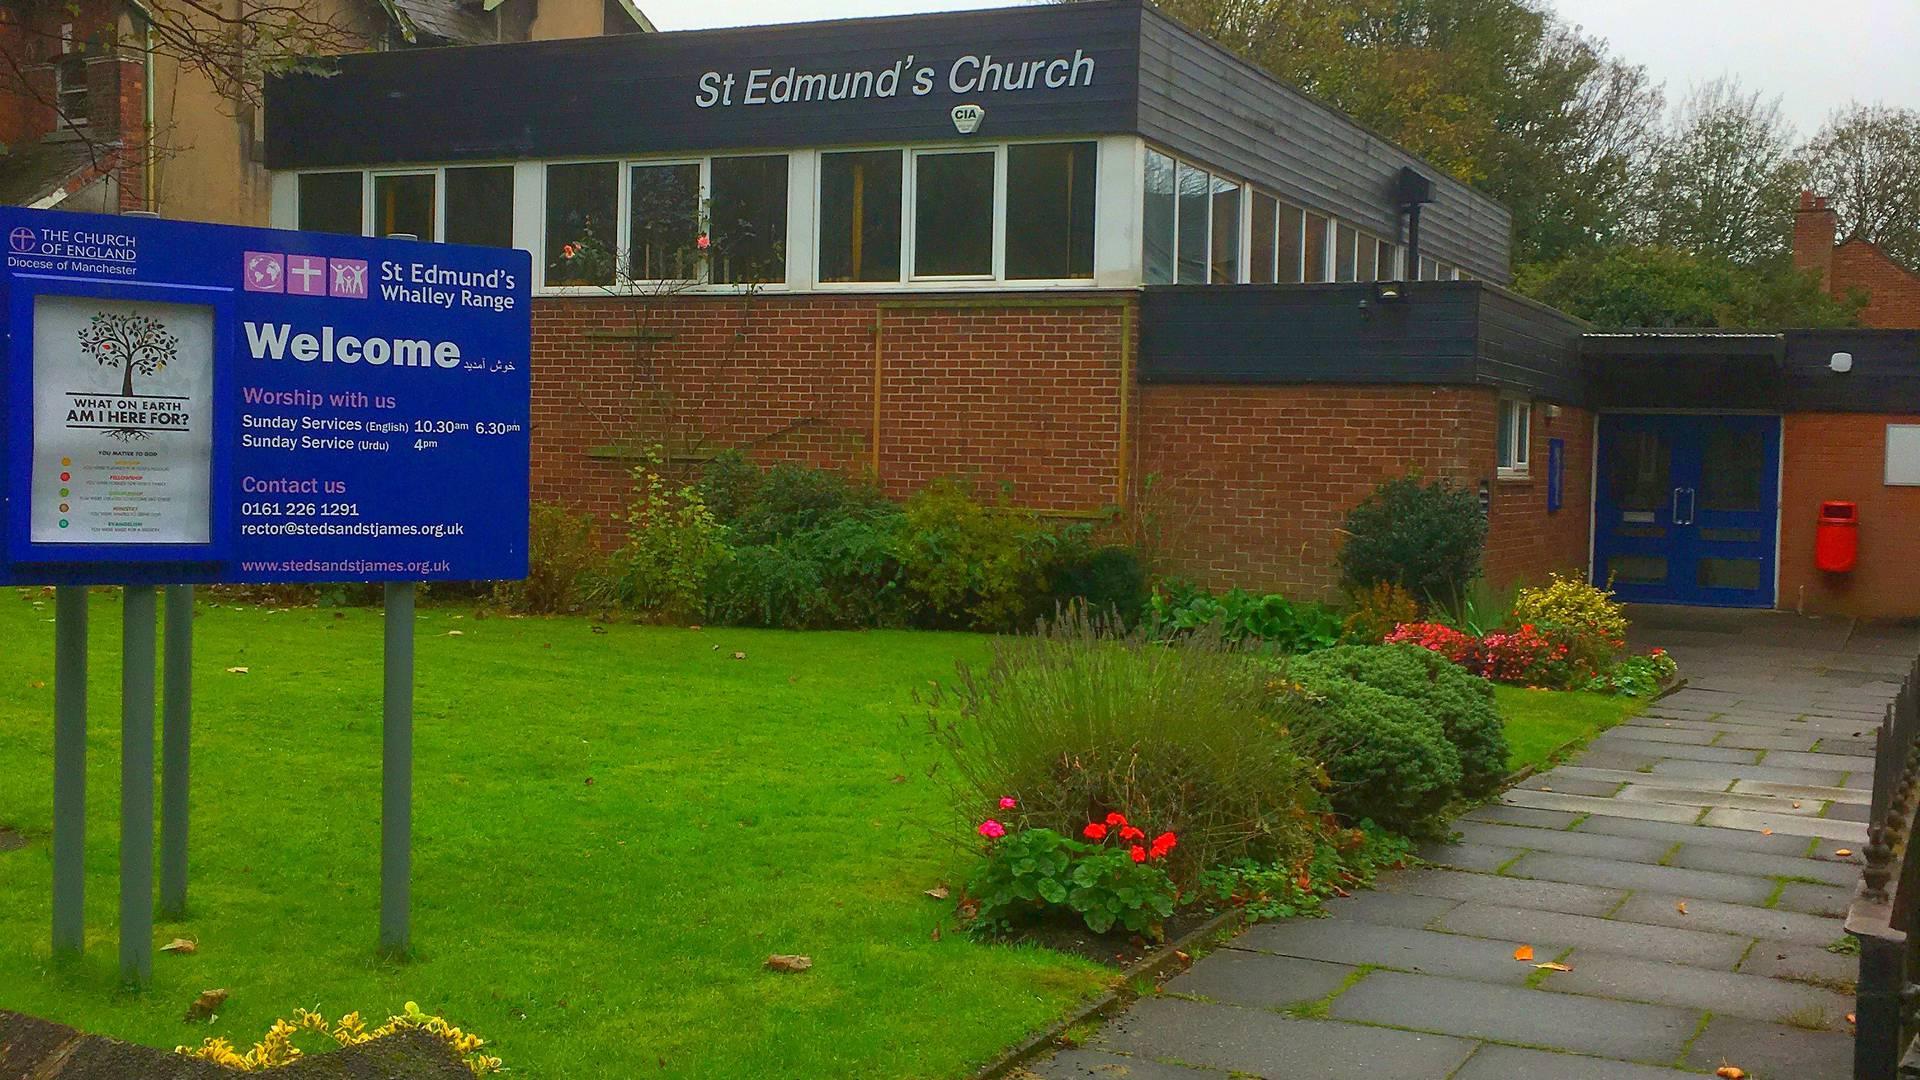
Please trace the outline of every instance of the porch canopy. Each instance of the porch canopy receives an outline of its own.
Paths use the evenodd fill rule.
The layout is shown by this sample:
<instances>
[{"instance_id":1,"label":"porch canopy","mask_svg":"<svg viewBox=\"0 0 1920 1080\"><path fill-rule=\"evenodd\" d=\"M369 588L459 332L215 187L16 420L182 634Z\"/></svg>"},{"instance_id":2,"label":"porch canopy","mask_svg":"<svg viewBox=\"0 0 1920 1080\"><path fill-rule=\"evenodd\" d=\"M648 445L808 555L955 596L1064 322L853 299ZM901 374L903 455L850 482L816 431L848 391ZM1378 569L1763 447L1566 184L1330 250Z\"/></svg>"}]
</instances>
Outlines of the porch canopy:
<instances>
[{"instance_id":1,"label":"porch canopy","mask_svg":"<svg viewBox=\"0 0 1920 1080\"><path fill-rule=\"evenodd\" d=\"M1784 405L1787 341L1784 333L1647 329L1583 334L1580 350L1594 404L1599 408L1728 409L1780 410Z\"/></svg>"}]
</instances>

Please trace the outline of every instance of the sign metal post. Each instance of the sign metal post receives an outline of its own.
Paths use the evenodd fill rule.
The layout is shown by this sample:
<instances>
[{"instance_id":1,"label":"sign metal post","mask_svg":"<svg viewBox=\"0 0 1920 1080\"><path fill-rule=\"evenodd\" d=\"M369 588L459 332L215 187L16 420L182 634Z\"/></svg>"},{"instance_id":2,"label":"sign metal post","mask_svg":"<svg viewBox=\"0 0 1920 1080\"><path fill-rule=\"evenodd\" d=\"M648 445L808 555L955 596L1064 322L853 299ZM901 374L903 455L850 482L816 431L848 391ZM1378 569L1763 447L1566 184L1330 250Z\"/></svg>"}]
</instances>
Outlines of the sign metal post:
<instances>
[{"instance_id":1,"label":"sign metal post","mask_svg":"<svg viewBox=\"0 0 1920 1080\"><path fill-rule=\"evenodd\" d=\"M86 763L88 596L85 586L62 586L55 589L54 771L52 857L52 943L55 956L76 957L84 950L84 866Z\"/></svg>"},{"instance_id":2,"label":"sign metal post","mask_svg":"<svg viewBox=\"0 0 1920 1080\"><path fill-rule=\"evenodd\" d=\"M194 593L192 585L173 585L164 590L163 728L162 735L160 915L168 919L184 919L187 908L190 757L191 743L191 673Z\"/></svg>"},{"instance_id":3,"label":"sign metal post","mask_svg":"<svg viewBox=\"0 0 1920 1080\"><path fill-rule=\"evenodd\" d=\"M410 949L410 886L413 729L413 689L415 586L410 582L390 582L385 585L384 643L382 821L380 951L392 957L404 956Z\"/></svg>"},{"instance_id":4,"label":"sign metal post","mask_svg":"<svg viewBox=\"0 0 1920 1080\"><path fill-rule=\"evenodd\" d=\"M153 909L155 635L157 614L155 586L131 584L124 589L122 700L122 790L120 852L120 972L123 982L143 987L151 978Z\"/></svg>"}]
</instances>

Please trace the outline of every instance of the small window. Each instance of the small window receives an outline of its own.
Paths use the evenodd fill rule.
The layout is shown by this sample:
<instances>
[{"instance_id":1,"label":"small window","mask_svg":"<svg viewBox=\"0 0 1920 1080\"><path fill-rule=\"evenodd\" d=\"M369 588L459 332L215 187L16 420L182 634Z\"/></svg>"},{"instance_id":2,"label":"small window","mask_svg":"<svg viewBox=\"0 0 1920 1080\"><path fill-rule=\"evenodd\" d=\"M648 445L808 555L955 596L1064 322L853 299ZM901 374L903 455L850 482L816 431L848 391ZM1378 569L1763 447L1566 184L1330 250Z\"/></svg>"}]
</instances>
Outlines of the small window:
<instances>
[{"instance_id":1,"label":"small window","mask_svg":"<svg viewBox=\"0 0 1920 1080\"><path fill-rule=\"evenodd\" d=\"M90 96L87 59L83 53L67 52L59 58L55 66L56 98L61 126L83 126L89 122Z\"/></svg>"},{"instance_id":2,"label":"small window","mask_svg":"<svg viewBox=\"0 0 1920 1080\"><path fill-rule=\"evenodd\" d=\"M629 237L626 276L633 281L698 281L701 277L700 166L696 163L634 165L629 172Z\"/></svg>"},{"instance_id":3,"label":"small window","mask_svg":"<svg viewBox=\"0 0 1920 1080\"><path fill-rule=\"evenodd\" d=\"M1438 261L1430 257L1422 256L1419 261L1418 274L1418 279L1424 281L1439 280L1439 266Z\"/></svg>"},{"instance_id":4,"label":"small window","mask_svg":"<svg viewBox=\"0 0 1920 1080\"><path fill-rule=\"evenodd\" d=\"M1517 477L1527 475L1529 468L1529 453L1531 433L1531 402L1515 398L1501 398L1499 402L1496 437L1497 467L1500 475Z\"/></svg>"},{"instance_id":5,"label":"small window","mask_svg":"<svg viewBox=\"0 0 1920 1080\"><path fill-rule=\"evenodd\" d=\"M1096 161L1097 144L1092 142L1011 146L1007 153L1006 277L1010 279L1078 279L1093 277Z\"/></svg>"},{"instance_id":6,"label":"small window","mask_svg":"<svg viewBox=\"0 0 1920 1080\"><path fill-rule=\"evenodd\" d=\"M919 277L990 277L994 274L993 245L995 206L995 154L991 151L923 152L915 157L914 276Z\"/></svg>"},{"instance_id":7,"label":"small window","mask_svg":"<svg viewBox=\"0 0 1920 1080\"><path fill-rule=\"evenodd\" d=\"M1328 281L1329 225L1328 219L1307 212L1304 216L1304 265L1303 280L1308 283L1322 283Z\"/></svg>"},{"instance_id":8,"label":"small window","mask_svg":"<svg viewBox=\"0 0 1920 1080\"><path fill-rule=\"evenodd\" d=\"M548 165L546 171L545 254L545 284L552 286L613 284L615 279L617 234L618 166L614 161L593 163Z\"/></svg>"},{"instance_id":9,"label":"small window","mask_svg":"<svg viewBox=\"0 0 1920 1080\"><path fill-rule=\"evenodd\" d=\"M308 231L359 236L363 233L362 197L363 193L363 174L355 171L303 174L298 177L298 229Z\"/></svg>"},{"instance_id":10,"label":"small window","mask_svg":"<svg viewBox=\"0 0 1920 1080\"><path fill-rule=\"evenodd\" d=\"M1145 202L1143 213L1145 271L1147 284L1172 284L1175 280L1175 240L1176 222L1175 183L1176 163L1172 157L1149 150L1145 170Z\"/></svg>"},{"instance_id":11,"label":"small window","mask_svg":"<svg viewBox=\"0 0 1920 1080\"><path fill-rule=\"evenodd\" d=\"M428 173L376 175L373 182L374 214L374 236L409 235L420 240L432 242L438 239L435 224L436 175Z\"/></svg>"},{"instance_id":12,"label":"small window","mask_svg":"<svg viewBox=\"0 0 1920 1080\"><path fill-rule=\"evenodd\" d=\"M1336 224L1335 232L1334 261L1335 280L1341 282L1352 282L1357 279L1356 254L1357 231L1351 227L1344 224Z\"/></svg>"},{"instance_id":13,"label":"small window","mask_svg":"<svg viewBox=\"0 0 1920 1080\"><path fill-rule=\"evenodd\" d=\"M787 155L713 158L710 167L710 262L712 283L723 284L783 282L786 278L786 253L789 167Z\"/></svg>"},{"instance_id":14,"label":"small window","mask_svg":"<svg viewBox=\"0 0 1920 1080\"><path fill-rule=\"evenodd\" d=\"M1377 243L1377 271L1376 280L1385 281L1395 280L1397 276L1397 260L1394 246L1391 242L1380 239Z\"/></svg>"},{"instance_id":15,"label":"small window","mask_svg":"<svg viewBox=\"0 0 1920 1080\"><path fill-rule=\"evenodd\" d=\"M893 282L901 279L903 154L899 151L822 154L819 275L822 282Z\"/></svg>"},{"instance_id":16,"label":"small window","mask_svg":"<svg viewBox=\"0 0 1920 1080\"><path fill-rule=\"evenodd\" d=\"M1363 233L1359 235L1357 251L1357 281L1378 281L1378 241Z\"/></svg>"},{"instance_id":17,"label":"small window","mask_svg":"<svg viewBox=\"0 0 1920 1080\"><path fill-rule=\"evenodd\" d=\"M1177 170L1178 206L1178 257L1177 280L1179 284L1205 284L1208 279L1208 244L1211 227L1209 206L1212 177L1204 170L1182 163Z\"/></svg>"},{"instance_id":18,"label":"small window","mask_svg":"<svg viewBox=\"0 0 1920 1080\"><path fill-rule=\"evenodd\" d=\"M513 247L514 168L510 166L480 166L476 167L451 167L445 170L445 238L446 242L503 248Z\"/></svg>"},{"instance_id":19,"label":"small window","mask_svg":"<svg viewBox=\"0 0 1920 1080\"><path fill-rule=\"evenodd\" d=\"M1284 283L1298 283L1303 281L1302 255L1303 247L1303 212L1298 208L1282 203L1279 207L1278 238L1277 248L1278 266L1277 281Z\"/></svg>"},{"instance_id":20,"label":"small window","mask_svg":"<svg viewBox=\"0 0 1920 1080\"><path fill-rule=\"evenodd\" d=\"M1233 181L1216 175L1211 181L1211 220L1210 281L1215 284L1237 283L1240 278L1239 271L1241 186Z\"/></svg>"},{"instance_id":21,"label":"small window","mask_svg":"<svg viewBox=\"0 0 1920 1080\"><path fill-rule=\"evenodd\" d=\"M1275 198L1257 190L1252 193L1250 216L1251 222L1251 236L1249 256L1249 282L1257 284L1269 284L1277 281L1278 267L1278 246L1279 204Z\"/></svg>"}]
</instances>

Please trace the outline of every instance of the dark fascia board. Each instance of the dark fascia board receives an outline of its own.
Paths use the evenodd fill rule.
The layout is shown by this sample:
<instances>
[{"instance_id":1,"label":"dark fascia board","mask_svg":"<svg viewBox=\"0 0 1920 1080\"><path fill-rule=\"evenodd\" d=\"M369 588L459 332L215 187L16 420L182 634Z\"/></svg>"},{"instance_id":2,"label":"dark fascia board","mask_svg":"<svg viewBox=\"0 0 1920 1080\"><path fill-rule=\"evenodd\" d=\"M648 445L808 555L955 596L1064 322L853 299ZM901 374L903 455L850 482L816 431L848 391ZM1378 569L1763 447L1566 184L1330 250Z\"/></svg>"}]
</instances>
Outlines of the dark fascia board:
<instances>
[{"instance_id":1,"label":"dark fascia board","mask_svg":"<svg viewBox=\"0 0 1920 1080\"><path fill-rule=\"evenodd\" d=\"M1588 332L1581 337L1581 355L1588 360L1652 357L1691 358L1757 358L1769 360L1777 370L1785 365L1786 337L1784 332L1736 332L1669 330L1633 330L1616 332Z\"/></svg>"},{"instance_id":2,"label":"dark fascia board","mask_svg":"<svg viewBox=\"0 0 1920 1080\"><path fill-rule=\"evenodd\" d=\"M1292 83L1245 59L1207 35L1196 30L1160 8L1153 0L1121 0L1140 4L1147 17L1157 18L1202 45L1225 63L1238 67L1272 86L1276 92L1292 96L1307 106L1334 117L1338 122L1396 150L1425 171L1436 184L1496 209L1507 221L1510 230L1512 218L1511 210L1506 205L1455 177L1447 170L1409 149L1371 126ZM1104 0L1088 0L1088 5Z\"/></svg>"}]
</instances>

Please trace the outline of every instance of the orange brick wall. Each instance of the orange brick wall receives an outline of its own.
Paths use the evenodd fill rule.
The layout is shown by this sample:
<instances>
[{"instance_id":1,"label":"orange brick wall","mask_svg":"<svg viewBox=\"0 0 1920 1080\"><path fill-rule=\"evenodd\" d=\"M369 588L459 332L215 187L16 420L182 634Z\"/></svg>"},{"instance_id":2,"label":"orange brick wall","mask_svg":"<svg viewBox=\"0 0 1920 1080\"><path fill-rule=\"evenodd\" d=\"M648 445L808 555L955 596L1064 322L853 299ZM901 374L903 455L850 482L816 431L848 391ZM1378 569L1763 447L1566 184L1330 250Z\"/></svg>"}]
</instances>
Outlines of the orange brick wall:
<instances>
[{"instance_id":1,"label":"orange brick wall","mask_svg":"<svg viewBox=\"0 0 1920 1080\"><path fill-rule=\"evenodd\" d=\"M1869 327L1888 329L1920 328L1920 275L1899 265L1870 243L1851 241L1833 249L1830 276L1830 289L1836 295L1844 295L1853 290L1863 290L1869 294L1869 302L1861 314L1862 324Z\"/></svg>"},{"instance_id":2,"label":"orange brick wall","mask_svg":"<svg viewBox=\"0 0 1920 1080\"><path fill-rule=\"evenodd\" d=\"M1884 484L1885 430L1888 423L1920 424L1917 415L1793 414L1784 418L1779 607L1815 614L1830 613L1866 617L1909 617L1920 613L1920 537L1913 525L1920 520L1920 487L1889 487ZM1859 503L1860 539L1858 568L1848 574L1826 574L1814 568L1815 526L1820 501L1845 500Z\"/></svg>"},{"instance_id":3,"label":"orange brick wall","mask_svg":"<svg viewBox=\"0 0 1920 1080\"><path fill-rule=\"evenodd\" d=\"M1529 452L1531 478L1496 480L1490 513L1486 576L1497 586L1540 582L1552 571L1584 577L1589 563L1594 443L1594 415L1585 410L1562 405L1559 417L1548 417L1547 402L1535 404ZM1549 440L1557 438L1565 441L1561 510L1546 512Z\"/></svg>"}]
</instances>

